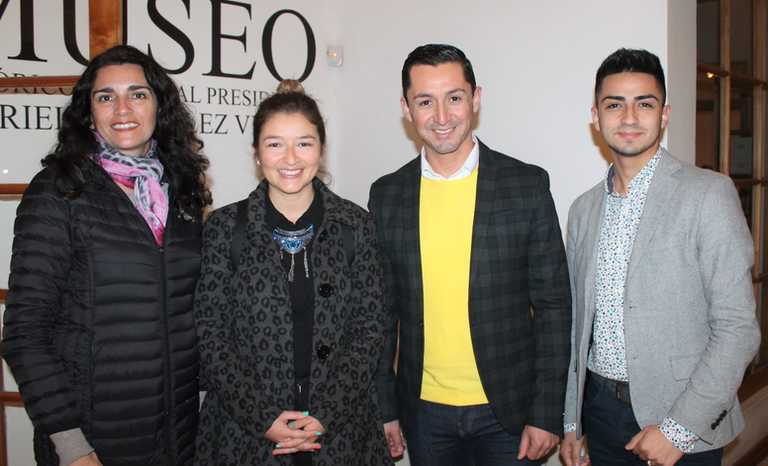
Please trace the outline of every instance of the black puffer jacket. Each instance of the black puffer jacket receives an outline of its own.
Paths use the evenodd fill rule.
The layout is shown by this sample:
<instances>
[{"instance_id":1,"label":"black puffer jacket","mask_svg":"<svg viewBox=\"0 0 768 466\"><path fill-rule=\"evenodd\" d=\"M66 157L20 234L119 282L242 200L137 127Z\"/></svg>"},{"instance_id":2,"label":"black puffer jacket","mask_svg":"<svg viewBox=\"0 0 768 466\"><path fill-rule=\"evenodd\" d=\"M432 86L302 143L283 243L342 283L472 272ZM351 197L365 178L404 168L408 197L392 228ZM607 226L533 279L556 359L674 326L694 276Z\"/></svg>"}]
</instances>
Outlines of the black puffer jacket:
<instances>
[{"instance_id":1,"label":"black puffer jacket","mask_svg":"<svg viewBox=\"0 0 768 466\"><path fill-rule=\"evenodd\" d=\"M47 435L80 427L104 465L185 465L192 462L198 405L198 364L192 302L200 261L201 219L182 215L173 207L169 213L163 248L158 247L146 223L125 194L98 168L77 199L65 199L56 189L51 168L39 172L26 191L17 212L3 340L1 350L18 383L28 413L35 428L35 453L39 465L58 466L58 459Z\"/></svg>"}]
</instances>

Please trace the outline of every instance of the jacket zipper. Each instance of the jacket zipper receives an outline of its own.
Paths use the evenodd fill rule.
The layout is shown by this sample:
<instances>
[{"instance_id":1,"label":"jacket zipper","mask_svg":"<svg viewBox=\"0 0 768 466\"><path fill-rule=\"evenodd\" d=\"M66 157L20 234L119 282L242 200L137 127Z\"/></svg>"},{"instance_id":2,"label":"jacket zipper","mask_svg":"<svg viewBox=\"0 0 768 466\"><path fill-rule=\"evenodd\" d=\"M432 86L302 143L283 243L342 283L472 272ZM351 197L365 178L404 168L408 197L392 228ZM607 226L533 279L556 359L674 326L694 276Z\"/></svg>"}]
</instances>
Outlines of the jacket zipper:
<instances>
[{"instance_id":1,"label":"jacket zipper","mask_svg":"<svg viewBox=\"0 0 768 466\"><path fill-rule=\"evenodd\" d=\"M163 354L164 358L163 365L163 393L164 409L163 414L164 434L166 438L166 453L169 466L175 464L175 457L173 445L171 418L170 413L172 406L170 381L172 377L170 364L171 360L170 355L170 341L168 317L166 306L167 302L167 286L165 278L165 247L159 247L158 250L160 256L161 268L161 289L162 297L160 310L162 317L164 348Z\"/></svg>"},{"instance_id":2,"label":"jacket zipper","mask_svg":"<svg viewBox=\"0 0 768 466\"><path fill-rule=\"evenodd\" d=\"M163 244L157 247L160 261L161 301L160 305L163 341L163 416L163 434L165 438L167 463L170 466L176 463L175 449L172 447L175 442L171 433L171 422L170 418L171 402L171 395L170 340L167 308L167 286L165 278L166 273L165 252L165 247L174 211L171 207L171 200L170 195L168 199L169 205L168 214L162 240ZM114 183L109 174L99 164L99 167L113 189L120 193L131 206L134 214L142 225L145 233L153 244L157 244L154 234L144 219L135 208L127 193ZM93 353L95 350L95 343L92 348Z\"/></svg>"}]
</instances>

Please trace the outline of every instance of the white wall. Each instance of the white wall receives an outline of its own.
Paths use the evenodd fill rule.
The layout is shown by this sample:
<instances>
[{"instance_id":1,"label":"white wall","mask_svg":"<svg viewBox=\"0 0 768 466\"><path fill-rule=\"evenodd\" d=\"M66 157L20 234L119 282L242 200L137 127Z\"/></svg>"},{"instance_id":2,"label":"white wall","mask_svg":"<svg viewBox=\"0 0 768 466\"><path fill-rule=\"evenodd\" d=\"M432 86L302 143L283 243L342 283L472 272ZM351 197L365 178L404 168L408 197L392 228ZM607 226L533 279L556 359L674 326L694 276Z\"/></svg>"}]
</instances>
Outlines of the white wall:
<instances>
[{"instance_id":1,"label":"white wall","mask_svg":"<svg viewBox=\"0 0 768 466\"><path fill-rule=\"evenodd\" d=\"M677 157L695 165L696 88L697 42L693 40L697 35L697 3L693 0L669 1L668 6L667 29L668 33L667 50L668 57L667 74L668 102L671 106L671 116L667 138L670 151Z\"/></svg>"},{"instance_id":2,"label":"white wall","mask_svg":"<svg viewBox=\"0 0 768 466\"><path fill-rule=\"evenodd\" d=\"M342 161L337 173L338 191L359 202L367 202L369 184L381 175L397 168L416 154L414 144L407 138L399 108L400 72L404 58L415 46L429 42L453 43L463 49L473 63L478 83L484 90L477 135L490 146L528 162L540 165L550 172L552 190L561 221L565 223L569 204L603 175L606 165L593 139L589 122L595 71L605 57L619 47L637 47L655 51L667 65L667 32L668 0L647 0L640 7L632 0L588 0L576 2L551 0L532 2L486 1L463 9L455 9L438 0L371 3L341 0L339 42L345 46L346 63L338 74L338 113L328 119L338 119L344 134L336 135L338 152L330 154ZM683 136L693 141L693 133ZM678 2L694 4L693 0Z\"/></svg>"},{"instance_id":3,"label":"white wall","mask_svg":"<svg viewBox=\"0 0 768 466\"><path fill-rule=\"evenodd\" d=\"M252 5L252 18L237 7L224 7L224 31L235 35L247 29L247 49L232 41L224 41L227 68L245 72L253 61L257 64L251 81L200 76L210 69L210 2L193 1L189 20L180 1L158 2L160 10L192 39L197 54L193 67L175 79L184 86L273 90L276 84L261 60L261 29L268 15L282 8L294 8L309 20L317 39L318 62L304 87L319 99L329 127L328 163L335 191L365 206L370 182L402 165L417 153L400 113L400 70L405 56L417 45L432 42L453 43L464 50L472 62L484 96L476 135L493 148L549 170L553 195L563 226L571 201L601 178L607 165L589 127L594 73L604 57L621 46L645 48L657 53L669 71L670 99L674 106L668 138L673 151L692 160L695 77L690 74L690 63L695 64L695 0L645 0L641 6L631 0L541 0L533 2L490 0L465 5L436 0L373 2L345 0L241 0ZM20 62L5 58L18 53L18 0L12 0L0 24L4 39L0 44L0 71L44 74L77 73L82 67L68 60L61 38L60 7L37 2L38 51L51 61L45 64ZM212 165L210 173L217 207L241 198L255 185L249 151L250 137L231 126L229 135L203 135ZM38 161L54 141L55 131L13 131L0 129L0 182L25 182L39 167ZM172 66L181 65L180 49L150 22L143 1L129 2L129 42L144 50L149 42L160 61ZM275 44L279 70L294 76L302 70L305 51L303 31L295 20L285 19L276 30ZM6 284L14 201L1 201L0 206L0 284ZM9 427L12 465L32 464L28 425L14 420ZM218 112L245 117L255 108L201 103L192 105L197 114ZM327 44L344 46L344 65L339 68L328 67L323 58ZM10 102L61 104L60 97L32 96L12 97L0 93L0 104ZM80 48L87 51L86 0L78 0Z\"/></svg>"}]
</instances>

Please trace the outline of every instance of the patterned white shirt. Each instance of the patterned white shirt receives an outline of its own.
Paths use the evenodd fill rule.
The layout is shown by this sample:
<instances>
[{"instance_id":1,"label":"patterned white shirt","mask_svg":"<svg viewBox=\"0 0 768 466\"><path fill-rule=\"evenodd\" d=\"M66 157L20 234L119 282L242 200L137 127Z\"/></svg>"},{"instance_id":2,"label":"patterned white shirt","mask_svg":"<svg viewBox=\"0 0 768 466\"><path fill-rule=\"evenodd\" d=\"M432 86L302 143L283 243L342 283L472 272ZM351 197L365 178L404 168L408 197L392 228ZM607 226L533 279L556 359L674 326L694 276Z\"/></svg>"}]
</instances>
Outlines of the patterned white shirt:
<instances>
[{"instance_id":1,"label":"patterned white shirt","mask_svg":"<svg viewBox=\"0 0 768 466\"><path fill-rule=\"evenodd\" d=\"M624 297L627 271L638 226L643 213L646 197L657 166L662 156L660 149L630 182L626 196L616 193L613 188L614 166L610 166L605 179L606 201L605 212L600 232L595 285L596 311L592 328L593 339L588 358L587 366L589 370L609 379L627 382L628 378L624 326ZM675 447L684 452L691 452L698 436L667 416L658 427ZM575 423L564 426L566 431L575 431Z\"/></svg>"},{"instance_id":2,"label":"patterned white shirt","mask_svg":"<svg viewBox=\"0 0 768 466\"><path fill-rule=\"evenodd\" d=\"M661 157L661 152L657 152L631 181L628 187L626 196L616 193L613 188L614 166L610 166L604 183L605 189L605 212L600 232L595 283L595 303L596 309L593 325L593 341L588 358L588 366L589 370L609 379L628 382L624 333L624 299L626 275L634 241L643 211L647 194L657 165Z\"/></svg>"}]
</instances>

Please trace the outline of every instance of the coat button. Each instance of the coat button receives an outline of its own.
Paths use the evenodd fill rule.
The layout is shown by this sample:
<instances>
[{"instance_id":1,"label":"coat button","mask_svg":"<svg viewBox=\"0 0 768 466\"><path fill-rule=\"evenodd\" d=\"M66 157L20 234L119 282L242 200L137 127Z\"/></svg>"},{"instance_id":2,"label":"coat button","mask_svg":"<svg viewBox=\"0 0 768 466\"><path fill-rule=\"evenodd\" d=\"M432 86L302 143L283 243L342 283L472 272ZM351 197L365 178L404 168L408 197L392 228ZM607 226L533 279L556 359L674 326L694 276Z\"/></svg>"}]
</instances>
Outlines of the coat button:
<instances>
[{"instance_id":1,"label":"coat button","mask_svg":"<svg viewBox=\"0 0 768 466\"><path fill-rule=\"evenodd\" d=\"M319 359L322 361L326 360L330 354L331 350L330 346L324 345L319 345L316 352Z\"/></svg>"},{"instance_id":2,"label":"coat button","mask_svg":"<svg viewBox=\"0 0 768 466\"><path fill-rule=\"evenodd\" d=\"M318 289L318 291L321 297L327 298L333 295L335 290L334 287L328 284L321 284Z\"/></svg>"}]
</instances>

